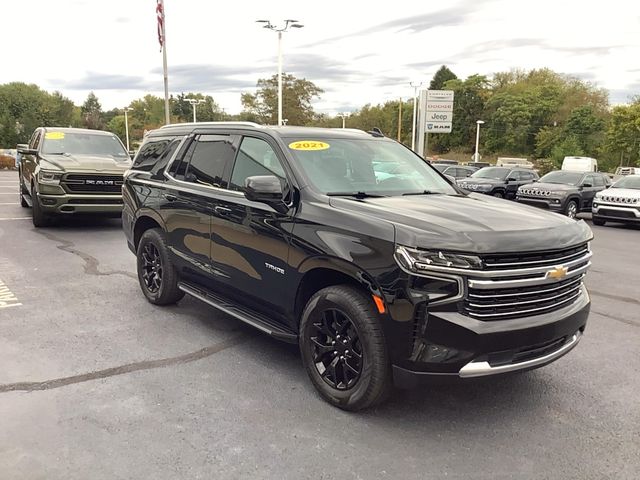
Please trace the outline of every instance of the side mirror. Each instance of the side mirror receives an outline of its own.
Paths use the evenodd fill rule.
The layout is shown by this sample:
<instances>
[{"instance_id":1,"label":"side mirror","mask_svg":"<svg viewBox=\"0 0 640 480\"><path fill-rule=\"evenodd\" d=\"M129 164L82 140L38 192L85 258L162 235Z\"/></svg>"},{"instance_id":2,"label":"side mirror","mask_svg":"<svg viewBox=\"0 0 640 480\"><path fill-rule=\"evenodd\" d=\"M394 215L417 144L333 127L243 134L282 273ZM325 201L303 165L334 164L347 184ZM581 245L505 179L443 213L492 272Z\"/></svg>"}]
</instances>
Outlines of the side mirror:
<instances>
[{"instance_id":1,"label":"side mirror","mask_svg":"<svg viewBox=\"0 0 640 480\"><path fill-rule=\"evenodd\" d=\"M279 179L273 175L266 175L264 176L250 176L245 179L245 190L244 195L248 200L267 204L271 206L278 212L285 213L288 209L283 200L283 193L282 186Z\"/></svg>"},{"instance_id":2,"label":"side mirror","mask_svg":"<svg viewBox=\"0 0 640 480\"><path fill-rule=\"evenodd\" d=\"M512 177L510 177L506 179L506 183L514 182L518 180L517 179Z\"/></svg>"},{"instance_id":3,"label":"side mirror","mask_svg":"<svg viewBox=\"0 0 640 480\"><path fill-rule=\"evenodd\" d=\"M582 186L584 188L589 188L593 186L592 184L588 183L583 183Z\"/></svg>"},{"instance_id":4,"label":"side mirror","mask_svg":"<svg viewBox=\"0 0 640 480\"><path fill-rule=\"evenodd\" d=\"M35 155L38 153L37 149L32 149L27 147L29 146L27 146L23 148L18 148L17 151L22 155Z\"/></svg>"}]
</instances>

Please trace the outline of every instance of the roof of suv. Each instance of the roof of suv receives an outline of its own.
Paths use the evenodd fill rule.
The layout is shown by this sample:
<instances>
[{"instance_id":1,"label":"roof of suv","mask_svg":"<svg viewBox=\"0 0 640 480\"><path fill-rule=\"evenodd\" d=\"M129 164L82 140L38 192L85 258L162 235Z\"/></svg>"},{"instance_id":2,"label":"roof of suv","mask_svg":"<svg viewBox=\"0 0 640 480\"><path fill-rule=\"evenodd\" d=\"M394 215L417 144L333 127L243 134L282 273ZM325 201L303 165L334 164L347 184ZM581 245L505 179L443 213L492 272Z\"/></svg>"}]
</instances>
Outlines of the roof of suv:
<instances>
[{"instance_id":1,"label":"roof of suv","mask_svg":"<svg viewBox=\"0 0 640 480\"><path fill-rule=\"evenodd\" d=\"M357 139L377 137L382 138L380 135L374 135L365 131L356 129L329 128L311 127L287 126L272 126L262 125L251 122L199 122L195 123L184 123L167 125L160 128L149 133L149 135L156 136L170 134L186 134L190 133L196 129L226 129L231 128L236 129L253 131L258 130L270 132L284 138L295 137L313 137L350 138Z\"/></svg>"}]
</instances>

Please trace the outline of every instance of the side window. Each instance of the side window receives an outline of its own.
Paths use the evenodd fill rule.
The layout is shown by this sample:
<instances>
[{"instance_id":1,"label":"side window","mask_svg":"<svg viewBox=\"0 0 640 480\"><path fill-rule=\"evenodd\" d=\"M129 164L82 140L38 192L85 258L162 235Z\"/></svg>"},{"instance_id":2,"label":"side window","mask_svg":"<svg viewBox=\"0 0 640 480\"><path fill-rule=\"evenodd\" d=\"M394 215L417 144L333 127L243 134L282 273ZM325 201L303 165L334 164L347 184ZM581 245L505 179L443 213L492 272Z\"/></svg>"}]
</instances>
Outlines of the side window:
<instances>
[{"instance_id":1,"label":"side window","mask_svg":"<svg viewBox=\"0 0 640 480\"><path fill-rule=\"evenodd\" d=\"M521 174L519 171L515 171L515 170L509 173L507 178L512 178L516 180L516 181L520 181L522 179Z\"/></svg>"},{"instance_id":2,"label":"side window","mask_svg":"<svg viewBox=\"0 0 640 480\"><path fill-rule=\"evenodd\" d=\"M587 175L584 180L583 183L584 184L591 184L589 185L594 186L596 185L595 180L595 176L593 175Z\"/></svg>"},{"instance_id":3,"label":"side window","mask_svg":"<svg viewBox=\"0 0 640 480\"><path fill-rule=\"evenodd\" d=\"M522 172L522 180L529 181L533 180L534 178L533 173L531 172Z\"/></svg>"},{"instance_id":4,"label":"side window","mask_svg":"<svg viewBox=\"0 0 640 480\"><path fill-rule=\"evenodd\" d=\"M261 139L250 137L244 137L240 146L238 154L233 170L229 188L233 190L243 191L246 177L262 175L273 175L279 178L284 187L286 180L286 176L284 170L271 146L265 141Z\"/></svg>"},{"instance_id":5,"label":"side window","mask_svg":"<svg viewBox=\"0 0 640 480\"><path fill-rule=\"evenodd\" d=\"M165 139L154 139L144 144L136 156L132 168L138 170L150 172L161 157L167 150L171 142L170 139L163 138Z\"/></svg>"},{"instance_id":6,"label":"side window","mask_svg":"<svg viewBox=\"0 0 640 480\"><path fill-rule=\"evenodd\" d=\"M605 186L605 182L603 177L600 175L596 175L598 176L594 176L594 181L593 186L596 187L603 187Z\"/></svg>"},{"instance_id":7,"label":"side window","mask_svg":"<svg viewBox=\"0 0 640 480\"><path fill-rule=\"evenodd\" d=\"M38 149L40 143L41 137L41 132L42 131L39 130L35 131L31 138L29 146L32 149Z\"/></svg>"},{"instance_id":8,"label":"side window","mask_svg":"<svg viewBox=\"0 0 640 480\"><path fill-rule=\"evenodd\" d=\"M221 188L226 188L226 184L223 179L226 166L232 162L235 156L235 151L233 145L232 138L228 135L200 135L195 145L185 176L185 180L191 182Z\"/></svg>"},{"instance_id":9,"label":"side window","mask_svg":"<svg viewBox=\"0 0 640 480\"><path fill-rule=\"evenodd\" d=\"M183 146L173 163L172 163L168 172L173 178L180 180L184 180L187 165L189 160L192 155L196 145L196 141L192 139L188 139L186 146L187 147Z\"/></svg>"}]
</instances>

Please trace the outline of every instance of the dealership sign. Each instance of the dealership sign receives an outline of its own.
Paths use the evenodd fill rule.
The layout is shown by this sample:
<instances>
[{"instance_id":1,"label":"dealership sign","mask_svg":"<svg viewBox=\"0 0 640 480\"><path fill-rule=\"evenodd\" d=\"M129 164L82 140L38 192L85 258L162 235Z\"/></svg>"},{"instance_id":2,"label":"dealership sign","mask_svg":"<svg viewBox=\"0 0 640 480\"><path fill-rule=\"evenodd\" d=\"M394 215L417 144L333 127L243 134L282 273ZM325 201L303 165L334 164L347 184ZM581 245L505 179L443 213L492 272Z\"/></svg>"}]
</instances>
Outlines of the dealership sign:
<instances>
[{"instance_id":1,"label":"dealership sign","mask_svg":"<svg viewBox=\"0 0 640 480\"><path fill-rule=\"evenodd\" d=\"M425 129L427 133L450 133L452 129L453 108L454 92L450 90L427 90L426 96Z\"/></svg>"}]
</instances>

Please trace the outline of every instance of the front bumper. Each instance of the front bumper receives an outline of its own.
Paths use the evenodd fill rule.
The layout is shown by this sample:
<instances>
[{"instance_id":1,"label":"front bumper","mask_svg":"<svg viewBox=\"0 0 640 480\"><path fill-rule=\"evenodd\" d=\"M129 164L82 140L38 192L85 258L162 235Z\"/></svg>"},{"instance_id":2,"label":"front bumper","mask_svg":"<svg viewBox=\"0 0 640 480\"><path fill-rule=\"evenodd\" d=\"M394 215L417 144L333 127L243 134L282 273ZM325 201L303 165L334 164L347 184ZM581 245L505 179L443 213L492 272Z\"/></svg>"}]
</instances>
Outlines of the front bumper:
<instances>
[{"instance_id":1,"label":"front bumper","mask_svg":"<svg viewBox=\"0 0 640 480\"><path fill-rule=\"evenodd\" d=\"M518 195L516 197L517 202L532 206L549 210L554 212L559 213L563 212L565 208L565 199L550 198L530 197Z\"/></svg>"},{"instance_id":2,"label":"front bumper","mask_svg":"<svg viewBox=\"0 0 640 480\"><path fill-rule=\"evenodd\" d=\"M595 201L592 208L592 214L600 219L619 222L640 223L640 206L623 206L618 204L606 203L598 201Z\"/></svg>"},{"instance_id":3,"label":"front bumper","mask_svg":"<svg viewBox=\"0 0 640 480\"><path fill-rule=\"evenodd\" d=\"M38 193L38 198L43 211L48 213L63 214L86 213L94 213L115 214L121 212L123 207L122 195L95 195L69 194L57 195Z\"/></svg>"},{"instance_id":4,"label":"front bumper","mask_svg":"<svg viewBox=\"0 0 640 480\"><path fill-rule=\"evenodd\" d=\"M414 348L412 357L393 364L394 383L401 388L410 388L436 376L444 376L465 378L500 374L541 367L558 359L576 346L585 329L590 308L590 296L583 285L581 294L575 302L551 313L500 321L483 321L468 317L456 311L429 313L424 337L416 341L421 344Z\"/></svg>"}]
</instances>

